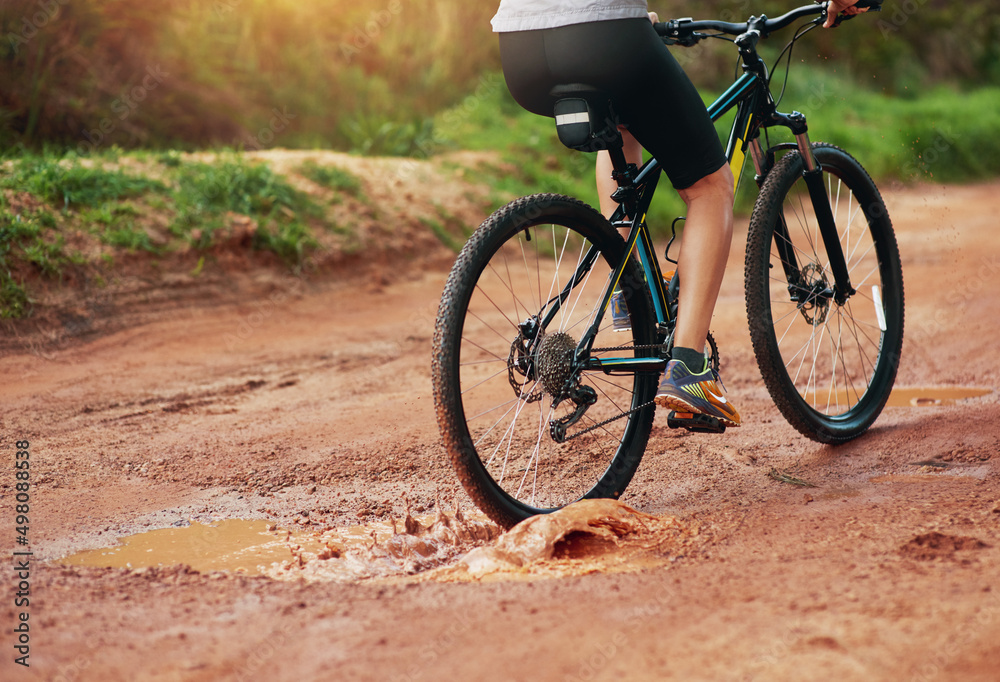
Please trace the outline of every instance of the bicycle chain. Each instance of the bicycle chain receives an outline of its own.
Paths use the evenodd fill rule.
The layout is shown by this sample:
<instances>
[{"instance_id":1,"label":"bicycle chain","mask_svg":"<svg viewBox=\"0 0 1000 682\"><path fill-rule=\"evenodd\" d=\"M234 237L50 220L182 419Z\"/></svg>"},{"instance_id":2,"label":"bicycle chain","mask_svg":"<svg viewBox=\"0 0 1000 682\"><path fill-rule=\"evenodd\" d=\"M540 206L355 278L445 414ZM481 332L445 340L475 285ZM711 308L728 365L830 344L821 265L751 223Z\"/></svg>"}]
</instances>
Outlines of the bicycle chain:
<instances>
[{"instance_id":1,"label":"bicycle chain","mask_svg":"<svg viewBox=\"0 0 1000 682\"><path fill-rule=\"evenodd\" d=\"M567 435L562 442L571 440L603 427L613 422L630 416L656 403L654 401L650 401L637 407L583 429L571 435ZM597 353L634 350L660 350L664 349L664 344L651 344L647 345L631 345L603 348L592 348L590 353ZM509 379L513 387L523 389L523 384L517 383L513 374L513 363L508 363L508 369ZM529 395L520 399L530 403L541 399L542 392L529 391ZM511 347L511 356L513 356L517 340Z\"/></svg>"},{"instance_id":2,"label":"bicycle chain","mask_svg":"<svg viewBox=\"0 0 1000 682\"><path fill-rule=\"evenodd\" d=\"M651 405L655 405L655 401L650 401L617 416L608 419L581 430L571 435L566 435L562 441L564 443L597 429L617 420L627 417Z\"/></svg>"},{"instance_id":3,"label":"bicycle chain","mask_svg":"<svg viewBox=\"0 0 1000 682\"><path fill-rule=\"evenodd\" d=\"M566 435L561 442L566 442L609 424L620 419L631 416L633 414L655 404L655 399L630 410L581 430L571 435ZM649 349L662 350L665 348L665 344L655 344L651 345L630 345L607 348L595 348L591 349L591 353L636 350L645 350ZM710 343L712 347L713 357L713 365L718 363L717 351L714 340L709 333ZM717 370L713 366L713 373L716 379L721 382Z\"/></svg>"},{"instance_id":4,"label":"bicycle chain","mask_svg":"<svg viewBox=\"0 0 1000 682\"><path fill-rule=\"evenodd\" d=\"M566 435L561 442L563 443L583 435L620 419L628 417L637 412L651 405L655 405L655 401L650 401L635 408L581 430L571 435ZM664 349L663 344L656 344L652 345L639 345L635 346L631 345L607 348L597 348L591 349L591 353L607 352L631 350ZM553 420L558 423L560 420Z\"/></svg>"},{"instance_id":5,"label":"bicycle chain","mask_svg":"<svg viewBox=\"0 0 1000 682\"><path fill-rule=\"evenodd\" d=\"M664 344L654 344L652 345L635 345L637 346L630 345L605 348L595 348L591 349L591 353L607 352L627 350L636 350L657 349L661 350L665 348Z\"/></svg>"}]
</instances>

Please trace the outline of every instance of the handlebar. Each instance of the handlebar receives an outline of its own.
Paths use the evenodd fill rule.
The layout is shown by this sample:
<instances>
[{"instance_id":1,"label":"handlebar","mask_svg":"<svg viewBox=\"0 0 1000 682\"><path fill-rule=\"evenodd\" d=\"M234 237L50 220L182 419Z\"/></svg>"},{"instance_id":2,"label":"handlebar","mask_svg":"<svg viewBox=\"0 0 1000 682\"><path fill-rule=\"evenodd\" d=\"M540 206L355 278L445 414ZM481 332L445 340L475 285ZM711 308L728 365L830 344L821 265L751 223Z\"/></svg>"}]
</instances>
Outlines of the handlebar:
<instances>
[{"instance_id":1,"label":"handlebar","mask_svg":"<svg viewBox=\"0 0 1000 682\"><path fill-rule=\"evenodd\" d=\"M758 31L761 37L766 37L771 33L782 29L802 18L815 14L826 15L827 3L823 2L796 8L774 19L769 19L765 16L751 17L748 22L736 23L712 20L703 20L695 21L689 18L678 19L654 24L655 31L667 42L685 45L692 45L707 36L698 34L702 31L712 31L738 36L752 30ZM855 6L859 8L866 8L875 11L880 11L883 0L859 0ZM849 14L843 18L850 18Z\"/></svg>"}]
</instances>

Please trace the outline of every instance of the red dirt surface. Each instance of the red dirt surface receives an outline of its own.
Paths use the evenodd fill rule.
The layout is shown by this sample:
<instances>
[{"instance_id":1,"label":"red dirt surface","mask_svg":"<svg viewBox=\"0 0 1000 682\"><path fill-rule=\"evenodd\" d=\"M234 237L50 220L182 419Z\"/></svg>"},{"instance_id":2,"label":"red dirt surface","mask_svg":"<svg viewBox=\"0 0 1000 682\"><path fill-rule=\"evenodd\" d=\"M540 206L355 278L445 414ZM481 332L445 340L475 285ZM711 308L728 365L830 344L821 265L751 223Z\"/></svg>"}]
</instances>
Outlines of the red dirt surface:
<instances>
[{"instance_id":1,"label":"red dirt surface","mask_svg":"<svg viewBox=\"0 0 1000 682\"><path fill-rule=\"evenodd\" d=\"M610 566L615 547L601 549L602 562L588 563L586 541L532 565L493 576L456 578L455 571L351 582L300 582L171 568L137 570L65 567L54 561L76 550L113 545L119 537L172 524L228 518L267 518L285 527L330 528L404 517L406 498L415 512L436 512L440 499L472 511L443 453L430 396L430 336L445 275L440 251L429 255L427 268L314 284L276 276L218 302L191 300L84 343L47 343L43 332L0 359L3 449L0 537L14 556L14 441L29 440L31 456L30 607L14 607L15 571L5 571L0 623L0 677L5 680L427 680L444 679L635 680L997 680L1000 661L1000 398L997 393L947 406L889 407L865 436L840 447L821 446L798 435L779 415L763 387L750 348L742 293L742 219L713 330L721 348L724 378L746 424L721 436L678 433L657 422L641 468L621 500L644 514L670 518L685 542L650 543ZM995 228L999 183L960 187L924 186L886 191L905 267L907 331L897 387L996 387L1000 376L1000 233ZM13 629L22 610L30 613L30 669L16 666ZM771 469L787 471L817 487L801 488L769 478Z\"/></svg>"}]
</instances>

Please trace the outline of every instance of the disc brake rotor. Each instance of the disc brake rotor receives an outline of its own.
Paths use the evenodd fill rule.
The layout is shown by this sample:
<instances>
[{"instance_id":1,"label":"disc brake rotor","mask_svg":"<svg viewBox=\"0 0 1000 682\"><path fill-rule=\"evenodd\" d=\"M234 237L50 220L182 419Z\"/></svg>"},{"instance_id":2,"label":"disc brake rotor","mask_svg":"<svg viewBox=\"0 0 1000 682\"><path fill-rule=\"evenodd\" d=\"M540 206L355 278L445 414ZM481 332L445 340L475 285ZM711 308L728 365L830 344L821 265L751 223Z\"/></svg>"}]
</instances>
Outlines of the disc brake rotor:
<instances>
[{"instance_id":1,"label":"disc brake rotor","mask_svg":"<svg viewBox=\"0 0 1000 682\"><path fill-rule=\"evenodd\" d=\"M801 269L806 290L810 292L806 300L799 304L799 310L805 320L813 327L819 326L826 321L830 305L830 297L819 294L829 291L829 287L822 268L815 263L809 263Z\"/></svg>"}]
</instances>

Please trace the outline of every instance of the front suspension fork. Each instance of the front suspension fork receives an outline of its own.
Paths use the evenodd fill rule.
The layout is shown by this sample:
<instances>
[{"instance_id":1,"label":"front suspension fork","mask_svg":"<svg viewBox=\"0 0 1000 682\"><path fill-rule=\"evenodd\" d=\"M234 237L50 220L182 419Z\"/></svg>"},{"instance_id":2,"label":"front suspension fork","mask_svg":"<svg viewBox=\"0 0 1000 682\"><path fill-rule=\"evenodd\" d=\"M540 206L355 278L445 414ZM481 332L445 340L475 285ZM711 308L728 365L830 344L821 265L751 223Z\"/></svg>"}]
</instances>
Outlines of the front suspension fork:
<instances>
[{"instance_id":1,"label":"front suspension fork","mask_svg":"<svg viewBox=\"0 0 1000 682\"><path fill-rule=\"evenodd\" d=\"M822 168L817 161L806 131L795 133L796 142L804 164L803 177L807 187L829 261L835 284L834 299L838 305L842 305L856 292L851 283L846 261L826 187L823 180Z\"/></svg>"}]
</instances>

